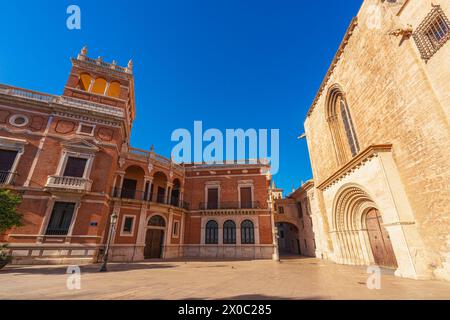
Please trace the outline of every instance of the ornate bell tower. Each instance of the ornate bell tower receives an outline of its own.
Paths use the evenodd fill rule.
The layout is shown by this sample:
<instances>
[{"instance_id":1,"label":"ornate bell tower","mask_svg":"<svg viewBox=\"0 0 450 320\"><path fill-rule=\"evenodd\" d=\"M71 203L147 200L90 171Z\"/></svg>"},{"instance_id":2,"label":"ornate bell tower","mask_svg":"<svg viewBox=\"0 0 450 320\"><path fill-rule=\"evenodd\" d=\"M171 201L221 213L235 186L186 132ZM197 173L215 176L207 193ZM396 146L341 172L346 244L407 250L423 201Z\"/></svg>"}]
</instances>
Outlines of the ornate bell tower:
<instances>
[{"instance_id":1,"label":"ornate bell tower","mask_svg":"<svg viewBox=\"0 0 450 320\"><path fill-rule=\"evenodd\" d=\"M68 80L64 89L63 96L79 99L94 103L112 107L112 111L116 110L124 116L125 140L129 144L131 127L135 116L135 97L134 88L133 61L129 61L127 67L118 66L116 61L109 63L103 61L101 56L96 59L88 58L88 50L85 46L76 58L72 58L72 68Z\"/></svg>"}]
</instances>

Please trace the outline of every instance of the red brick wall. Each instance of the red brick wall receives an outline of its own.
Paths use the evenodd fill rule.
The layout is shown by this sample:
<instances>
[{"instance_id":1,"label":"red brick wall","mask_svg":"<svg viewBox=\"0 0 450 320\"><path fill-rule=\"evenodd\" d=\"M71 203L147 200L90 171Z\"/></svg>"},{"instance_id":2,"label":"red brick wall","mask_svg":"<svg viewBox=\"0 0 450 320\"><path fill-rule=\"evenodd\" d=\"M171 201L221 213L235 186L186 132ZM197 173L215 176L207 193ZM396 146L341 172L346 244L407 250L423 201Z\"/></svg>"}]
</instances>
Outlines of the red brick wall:
<instances>
[{"instance_id":1,"label":"red brick wall","mask_svg":"<svg viewBox=\"0 0 450 320\"><path fill-rule=\"evenodd\" d=\"M253 200L259 202L261 208L267 208L267 204L268 190L266 182L266 177L261 175L257 176L241 176L243 175L236 176L230 175L226 177L217 177L213 175L212 176L199 178L187 177L185 184L185 195L184 197L185 201L189 202L191 206L191 210L199 210L199 204L205 202L205 187L207 182L212 181L220 182L220 202L238 202L239 198L239 181L244 180L253 180L254 191Z\"/></svg>"},{"instance_id":2,"label":"red brick wall","mask_svg":"<svg viewBox=\"0 0 450 320\"><path fill-rule=\"evenodd\" d=\"M259 216L259 223L260 243L263 244L272 244L273 242L272 231L272 227L271 220L270 216Z\"/></svg>"},{"instance_id":3,"label":"red brick wall","mask_svg":"<svg viewBox=\"0 0 450 320\"><path fill-rule=\"evenodd\" d=\"M184 243L187 244L200 244L201 240L201 218L193 218L188 215L190 214L187 214L185 220L185 236Z\"/></svg>"}]
</instances>

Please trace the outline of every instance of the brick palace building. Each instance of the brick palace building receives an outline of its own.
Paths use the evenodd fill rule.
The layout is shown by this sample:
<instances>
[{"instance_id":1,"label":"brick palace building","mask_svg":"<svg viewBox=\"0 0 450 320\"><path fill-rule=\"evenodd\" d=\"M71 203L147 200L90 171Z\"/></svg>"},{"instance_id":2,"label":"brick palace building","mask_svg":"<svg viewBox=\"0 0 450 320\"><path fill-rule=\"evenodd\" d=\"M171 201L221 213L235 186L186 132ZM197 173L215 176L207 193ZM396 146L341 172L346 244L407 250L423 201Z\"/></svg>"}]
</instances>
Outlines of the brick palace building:
<instances>
[{"instance_id":1,"label":"brick palace building","mask_svg":"<svg viewBox=\"0 0 450 320\"><path fill-rule=\"evenodd\" d=\"M108 237L110 215L118 215L115 231L111 241L110 259L114 261L138 261L155 258L198 257L252 259L271 259L275 251L275 239L273 235L273 218L269 201L270 174L268 165L261 163L211 165L203 164L180 165L151 151L138 150L130 146L130 135L135 114L135 97L132 62L125 67L88 58L86 47L72 62L72 68L62 96L49 95L0 84L0 185L20 193L23 199L18 211L23 215L23 226L15 228L0 236L0 242L9 243L15 263L93 263L101 257Z\"/></svg>"}]
</instances>

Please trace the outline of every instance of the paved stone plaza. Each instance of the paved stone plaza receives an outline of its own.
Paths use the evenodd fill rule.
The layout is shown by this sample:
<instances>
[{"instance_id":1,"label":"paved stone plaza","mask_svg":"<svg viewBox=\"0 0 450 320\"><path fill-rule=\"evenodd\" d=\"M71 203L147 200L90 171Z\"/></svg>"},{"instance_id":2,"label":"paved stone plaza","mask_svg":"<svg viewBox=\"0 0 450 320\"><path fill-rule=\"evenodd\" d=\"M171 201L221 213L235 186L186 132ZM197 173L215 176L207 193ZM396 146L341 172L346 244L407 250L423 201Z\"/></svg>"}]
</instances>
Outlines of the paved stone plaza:
<instances>
[{"instance_id":1,"label":"paved stone plaza","mask_svg":"<svg viewBox=\"0 0 450 320\"><path fill-rule=\"evenodd\" d=\"M366 285L367 276L366 268L343 266L320 260L319 259L284 259L281 264L271 261L221 261L209 262L200 261L152 262L133 264L111 264L109 273L98 273L98 266L82 266L81 290L68 290L66 286L67 277L65 266L34 266L30 267L10 266L0 272L0 299L176 299L352 299L450 299L450 283L438 281L418 281L394 277L389 271L382 272L381 290L369 290Z\"/></svg>"}]
</instances>

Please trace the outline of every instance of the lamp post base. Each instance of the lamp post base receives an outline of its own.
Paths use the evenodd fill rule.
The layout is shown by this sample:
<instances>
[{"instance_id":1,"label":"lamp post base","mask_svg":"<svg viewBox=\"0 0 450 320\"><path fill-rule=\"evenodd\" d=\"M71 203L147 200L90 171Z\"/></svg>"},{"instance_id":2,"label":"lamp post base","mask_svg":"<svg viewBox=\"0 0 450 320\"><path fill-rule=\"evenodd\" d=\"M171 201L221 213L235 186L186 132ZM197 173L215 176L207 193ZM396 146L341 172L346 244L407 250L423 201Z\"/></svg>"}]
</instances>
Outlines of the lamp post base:
<instances>
[{"instance_id":1,"label":"lamp post base","mask_svg":"<svg viewBox=\"0 0 450 320\"><path fill-rule=\"evenodd\" d=\"M107 266L106 262L104 262L99 270L99 272L107 272L108 270L107 271Z\"/></svg>"}]
</instances>

